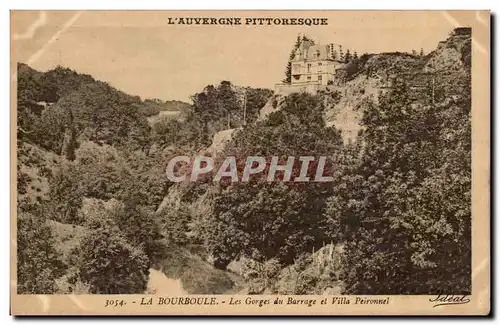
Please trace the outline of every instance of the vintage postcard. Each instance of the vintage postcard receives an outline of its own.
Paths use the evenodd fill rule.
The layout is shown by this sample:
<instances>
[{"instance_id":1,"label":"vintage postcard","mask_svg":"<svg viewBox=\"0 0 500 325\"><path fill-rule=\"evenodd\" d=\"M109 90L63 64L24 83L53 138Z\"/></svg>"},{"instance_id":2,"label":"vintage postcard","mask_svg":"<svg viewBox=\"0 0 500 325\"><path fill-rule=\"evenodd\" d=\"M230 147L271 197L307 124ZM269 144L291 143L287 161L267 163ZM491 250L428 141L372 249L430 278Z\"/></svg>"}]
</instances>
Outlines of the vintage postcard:
<instances>
[{"instance_id":1,"label":"vintage postcard","mask_svg":"<svg viewBox=\"0 0 500 325\"><path fill-rule=\"evenodd\" d=\"M489 315L490 302L490 11L11 11L11 19L11 235L11 315Z\"/></svg>"}]
</instances>

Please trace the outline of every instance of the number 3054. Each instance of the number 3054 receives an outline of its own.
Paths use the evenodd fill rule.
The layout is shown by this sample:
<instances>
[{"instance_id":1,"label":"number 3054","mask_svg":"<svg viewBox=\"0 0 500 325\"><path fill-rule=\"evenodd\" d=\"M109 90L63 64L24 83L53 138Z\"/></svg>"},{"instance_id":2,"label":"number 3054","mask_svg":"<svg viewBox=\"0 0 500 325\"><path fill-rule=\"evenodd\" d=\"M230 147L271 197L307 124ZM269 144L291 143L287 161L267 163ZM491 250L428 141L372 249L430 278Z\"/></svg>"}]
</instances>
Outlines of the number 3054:
<instances>
[{"instance_id":1,"label":"number 3054","mask_svg":"<svg viewBox=\"0 0 500 325\"><path fill-rule=\"evenodd\" d=\"M120 300L116 299L117 300L106 300L104 308L105 307L113 307L124 306L125 304L124 300Z\"/></svg>"}]
</instances>

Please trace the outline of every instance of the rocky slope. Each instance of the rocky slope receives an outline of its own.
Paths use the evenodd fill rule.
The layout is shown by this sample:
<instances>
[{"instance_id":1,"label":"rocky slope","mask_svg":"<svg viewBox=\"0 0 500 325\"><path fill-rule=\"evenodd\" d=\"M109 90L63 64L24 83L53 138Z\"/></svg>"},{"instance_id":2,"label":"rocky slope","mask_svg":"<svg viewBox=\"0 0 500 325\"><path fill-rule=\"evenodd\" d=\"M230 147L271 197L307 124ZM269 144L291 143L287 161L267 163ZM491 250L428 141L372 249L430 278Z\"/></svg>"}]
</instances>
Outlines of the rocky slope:
<instances>
[{"instance_id":1,"label":"rocky slope","mask_svg":"<svg viewBox=\"0 0 500 325\"><path fill-rule=\"evenodd\" d=\"M367 101L377 102L379 95L390 90L396 80L404 80L415 93L416 98L421 90L433 82L445 85L445 91L456 88L457 81L466 74L466 70L470 65L470 54L469 49L470 37L458 29L451 33L448 39L439 43L436 49L427 55L423 56L397 52L364 55L357 59L336 69L337 78L333 85L327 86L326 91L318 94L325 97L326 107L324 117L327 126L333 126L341 131L343 139L347 142L354 141L362 127L360 122L363 115L362 106ZM259 120L265 119L271 112L278 110L286 95L275 94L261 110ZM339 99L335 101L329 101L328 97L333 93L338 93Z\"/></svg>"}]
</instances>

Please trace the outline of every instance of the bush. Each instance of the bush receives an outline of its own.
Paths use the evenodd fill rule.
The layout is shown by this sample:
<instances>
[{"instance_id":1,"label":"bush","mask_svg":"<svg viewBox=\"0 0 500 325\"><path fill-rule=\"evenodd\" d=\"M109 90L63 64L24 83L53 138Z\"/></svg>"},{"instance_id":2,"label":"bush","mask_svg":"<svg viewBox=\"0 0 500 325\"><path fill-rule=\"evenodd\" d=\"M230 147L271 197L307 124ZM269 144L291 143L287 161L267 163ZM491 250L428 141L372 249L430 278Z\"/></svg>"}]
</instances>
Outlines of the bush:
<instances>
[{"instance_id":1,"label":"bush","mask_svg":"<svg viewBox=\"0 0 500 325\"><path fill-rule=\"evenodd\" d=\"M307 270L299 274L297 280L294 292L294 294L300 295L309 294L313 294L315 293L316 285L319 279L317 273L310 269Z\"/></svg>"},{"instance_id":2,"label":"bush","mask_svg":"<svg viewBox=\"0 0 500 325\"><path fill-rule=\"evenodd\" d=\"M226 273L222 271L213 269L208 266L204 267L200 265L200 266L187 270L181 277L182 286L189 294L221 294L233 288L234 283Z\"/></svg>"},{"instance_id":3,"label":"bush","mask_svg":"<svg viewBox=\"0 0 500 325\"><path fill-rule=\"evenodd\" d=\"M20 294L51 294L55 292L57 287L55 281L56 279L64 274L66 268L62 261L59 259L58 254L54 247L54 239L50 228L45 224L45 220L36 216L28 215L20 215L17 222L17 246L17 292Z\"/></svg>"},{"instance_id":4,"label":"bush","mask_svg":"<svg viewBox=\"0 0 500 325\"><path fill-rule=\"evenodd\" d=\"M156 217L163 226L162 232L165 236L168 241L175 244L182 245L187 244L188 242L187 232L190 230L188 225L191 220L191 217L188 210L185 208L180 207L179 209L169 209L167 208L157 213Z\"/></svg>"},{"instance_id":5,"label":"bush","mask_svg":"<svg viewBox=\"0 0 500 325\"><path fill-rule=\"evenodd\" d=\"M82 239L80 246L76 249L78 274L81 280L89 285L89 291L94 294L137 294L142 293L146 290L149 273L149 262L147 257L142 250L132 247L119 232L117 228L106 228L102 227L92 231Z\"/></svg>"},{"instance_id":6,"label":"bush","mask_svg":"<svg viewBox=\"0 0 500 325\"><path fill-rule=\"evenodd\" d=\"M251 295L255 295L264 294L264 292L266 289L266 282L261 278L257 278L250 282L248 288L248 294Z\"/></svg>"}]
</instances>

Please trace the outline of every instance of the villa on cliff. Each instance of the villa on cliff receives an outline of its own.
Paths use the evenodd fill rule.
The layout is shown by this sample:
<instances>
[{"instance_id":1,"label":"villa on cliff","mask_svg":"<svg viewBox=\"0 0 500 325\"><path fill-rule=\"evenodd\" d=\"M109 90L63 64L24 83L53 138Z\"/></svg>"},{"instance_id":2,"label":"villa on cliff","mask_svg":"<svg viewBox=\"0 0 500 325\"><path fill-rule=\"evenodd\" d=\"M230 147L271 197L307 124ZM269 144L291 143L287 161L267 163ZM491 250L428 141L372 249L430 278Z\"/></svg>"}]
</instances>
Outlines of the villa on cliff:
<instances>
[{"instance_id":1,"label":"villa on cliff","mask_svg":"<svg viewBox=\"0 0 500 325\"><path fill-rule=\"evenodd\" d=\"M316 45L309 40L303 40L298 48L296 49L294 58L291 62L291 83L280 83L275 86L275 93L287 94L295 92L303 92L316 93L318 90L323 89L328 85L334 83L335 77L335 70L341 63L342 49L341 45L335 46L334 44Z\"/></svg>"}]
</instances>

